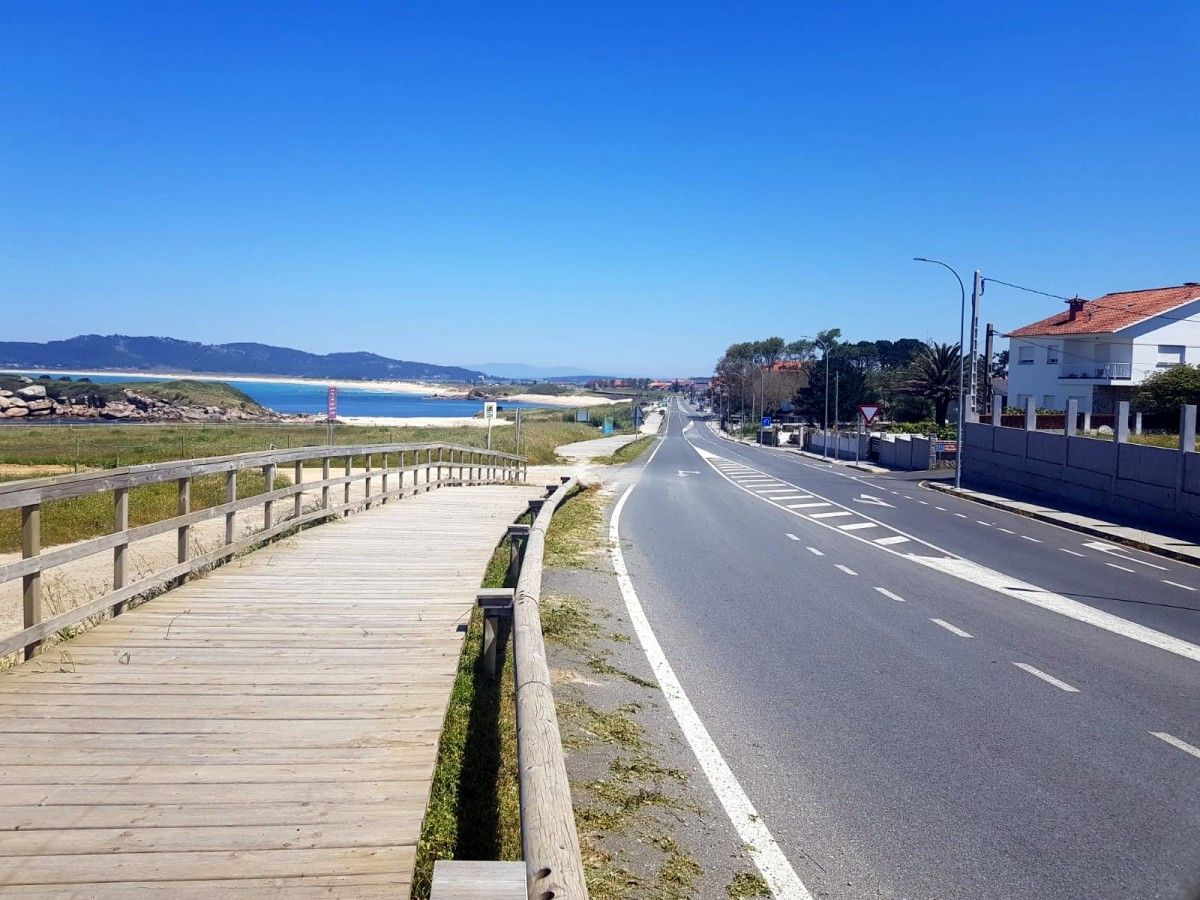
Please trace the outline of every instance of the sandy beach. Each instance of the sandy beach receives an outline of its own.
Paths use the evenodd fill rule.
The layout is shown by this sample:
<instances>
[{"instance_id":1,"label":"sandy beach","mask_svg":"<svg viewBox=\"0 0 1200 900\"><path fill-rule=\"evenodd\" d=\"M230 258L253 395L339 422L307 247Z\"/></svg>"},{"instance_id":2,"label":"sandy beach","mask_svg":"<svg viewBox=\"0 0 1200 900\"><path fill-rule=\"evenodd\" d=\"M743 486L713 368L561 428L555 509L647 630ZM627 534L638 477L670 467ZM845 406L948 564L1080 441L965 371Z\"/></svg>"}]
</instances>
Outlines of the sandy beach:
<instances>
[{"instance_id":1,"label":"sandy beach","mask_svg":"<svg viewBox=\"0 0 1200 900\"><path fill-rule=\"evenodd\" d=\"M338 421L348 425L361 426L404 427L487 427L487 421L481 417L449 416L387 417L365 416L340 416ZM511 420L497 419L493 423L497 427L513 424Z\"/></svg>"}]
</instances>

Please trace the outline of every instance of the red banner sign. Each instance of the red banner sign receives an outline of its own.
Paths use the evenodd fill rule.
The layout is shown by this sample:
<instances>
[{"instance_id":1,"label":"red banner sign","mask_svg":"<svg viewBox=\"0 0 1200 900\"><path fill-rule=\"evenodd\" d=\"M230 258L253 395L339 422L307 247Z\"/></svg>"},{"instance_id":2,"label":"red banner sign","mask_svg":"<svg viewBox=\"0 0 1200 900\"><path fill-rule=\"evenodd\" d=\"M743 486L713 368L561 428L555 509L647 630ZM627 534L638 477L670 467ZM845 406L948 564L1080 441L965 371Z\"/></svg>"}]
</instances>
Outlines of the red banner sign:
<instances>
[{"instance_id":1,"label":"red banner sign","mask_svg":"<svg viewBox=\"0 0 1200 900\"><path fill-rule=\"evenodd\" d=\"M327 421L332 422L336 420L337 416L337 386L329 386L327 392Z\"/></svg>"}]
</instances>

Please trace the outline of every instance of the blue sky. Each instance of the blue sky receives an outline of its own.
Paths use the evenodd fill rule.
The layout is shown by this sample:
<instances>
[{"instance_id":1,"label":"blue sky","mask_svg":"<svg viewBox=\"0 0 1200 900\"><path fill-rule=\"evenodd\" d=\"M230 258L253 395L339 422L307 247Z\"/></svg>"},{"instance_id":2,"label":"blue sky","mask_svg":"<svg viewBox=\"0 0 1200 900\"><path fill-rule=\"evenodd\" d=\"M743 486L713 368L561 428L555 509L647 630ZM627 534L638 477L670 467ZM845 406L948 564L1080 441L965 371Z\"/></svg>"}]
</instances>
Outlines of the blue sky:
<instances>
[{"instance_id":1,"label":"blue sky","mask_svg":"<svg viewBox=\"0 0 1200 900\"><path fill-rule=\"evenodd\" d=\"M849 338L957 338L957 287L949 273L909 261L917 254L942 258L961 269L1069 295L1200 281L1200 3L840 4L762 3L28 3L0 2L0 297L3 340L46 340L83 332L157 334L208 341L260 340L319 352L359 349L438 363L514 361L651 375L706 373L727 343L776 333L791 337L839 326ZM992 286L982 317L1008 329L1056 311L1058 302Z\"/></svg>"}]
</instances>

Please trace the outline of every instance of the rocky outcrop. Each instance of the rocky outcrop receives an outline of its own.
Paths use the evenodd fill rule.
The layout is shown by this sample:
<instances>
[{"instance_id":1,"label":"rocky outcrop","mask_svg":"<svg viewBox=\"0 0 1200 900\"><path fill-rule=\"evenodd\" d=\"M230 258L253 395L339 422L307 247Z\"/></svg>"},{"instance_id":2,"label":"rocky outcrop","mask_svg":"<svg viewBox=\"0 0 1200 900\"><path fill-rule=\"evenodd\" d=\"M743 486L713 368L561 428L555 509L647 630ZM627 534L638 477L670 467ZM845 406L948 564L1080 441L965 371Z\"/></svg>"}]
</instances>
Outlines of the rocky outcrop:
<instances>
[{"instance_id":1,"label":"rocky outcrop","mask_svg":"<svg viewBox=\"0 0 1200 900\"><path fill-rule=\"evenodd\" d=\"M190 405L183 401L157 398L126 389L120 400L75 391L70 395L49 396L45 385L27 384L16 391L0 390L0 418L9 419L41 418L135 422L143 421L209 423L310 421L313 417L282 415L266 409L248 409ZM52 392L59 385L49 385Z\"/></svg>"}]
</instances>

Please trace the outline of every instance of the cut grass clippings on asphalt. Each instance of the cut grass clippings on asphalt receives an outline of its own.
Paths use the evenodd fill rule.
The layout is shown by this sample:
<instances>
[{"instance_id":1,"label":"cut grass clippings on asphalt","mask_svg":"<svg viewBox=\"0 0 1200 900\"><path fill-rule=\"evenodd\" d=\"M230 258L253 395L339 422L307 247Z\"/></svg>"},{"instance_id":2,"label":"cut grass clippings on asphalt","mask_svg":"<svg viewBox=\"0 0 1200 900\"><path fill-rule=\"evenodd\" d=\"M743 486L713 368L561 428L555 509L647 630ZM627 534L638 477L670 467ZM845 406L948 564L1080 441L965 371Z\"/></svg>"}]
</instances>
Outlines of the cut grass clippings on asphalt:
<instances>
[{"instance_id":1,"label":"cut grass clippings on asphalt","mask_svg":"<svg viewBox=\"0 0 1200 900\"><path fill-rule=\"evenodd\" d=\"M570 568L586 568L592 565L604 546L602 534L604 498L600 494L599 486L589 486L578 491L559 505L546 535L544 561L545 567Z\"/></svg>"},{"instance_id":2,"label":"cut grass clippings on asphalt","mask_svg":"<svg viewBox=\"0 0 1200 900\"><path fill-rule=\"evenodd\" d=\"M740 872L734 876L727 889L730 900L759 900L771 896L769 885L761 876L755 873Z\"/></svg>"}]
</instances>

